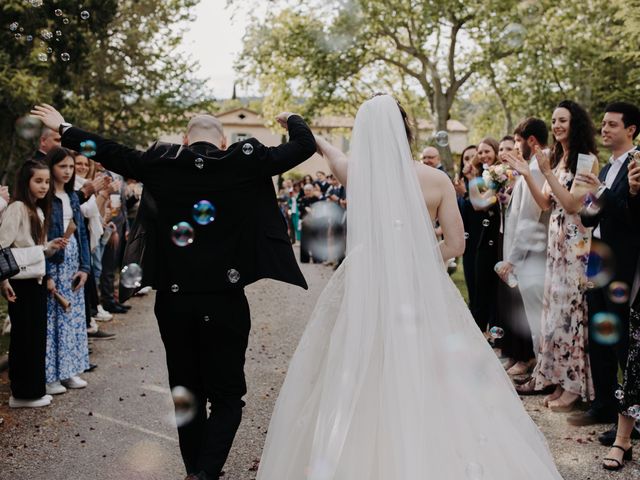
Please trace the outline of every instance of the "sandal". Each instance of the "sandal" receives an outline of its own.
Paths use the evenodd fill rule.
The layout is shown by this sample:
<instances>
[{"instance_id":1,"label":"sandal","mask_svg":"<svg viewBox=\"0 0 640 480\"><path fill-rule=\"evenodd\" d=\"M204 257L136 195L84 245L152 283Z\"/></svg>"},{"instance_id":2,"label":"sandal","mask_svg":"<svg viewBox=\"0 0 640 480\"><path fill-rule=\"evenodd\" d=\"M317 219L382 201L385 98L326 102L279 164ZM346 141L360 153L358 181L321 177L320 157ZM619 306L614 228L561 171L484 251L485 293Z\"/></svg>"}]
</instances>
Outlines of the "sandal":
<instances>
[{"instance_id":1,"label":"sandal","mask_svg":"<svg viewBox=\"0 0 640 480\"><path fill-rule=\"evenodd\" d=\"M618 465L613 466L603 463L603 468L607 470L613 471L617 471L623 469L624 463L616 459L607 457L602 460L605 461L614 462ZM610 448L616 448L624 452L623 457L623 461L632 461L632 446L625 450L622 446L614 445Z\"/></svg>"}]
</instances>

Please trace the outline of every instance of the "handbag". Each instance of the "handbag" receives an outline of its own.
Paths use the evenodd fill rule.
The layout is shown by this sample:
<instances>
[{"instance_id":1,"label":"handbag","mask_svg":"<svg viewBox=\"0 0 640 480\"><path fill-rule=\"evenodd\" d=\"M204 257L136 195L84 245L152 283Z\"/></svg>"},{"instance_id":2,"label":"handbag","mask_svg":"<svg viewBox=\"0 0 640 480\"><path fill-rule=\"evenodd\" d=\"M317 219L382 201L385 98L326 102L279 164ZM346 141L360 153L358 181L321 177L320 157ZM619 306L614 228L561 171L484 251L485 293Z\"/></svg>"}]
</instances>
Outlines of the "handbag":
<instances>
[{"instance_id":1,"label":"handbag","mask_svg":"<svg viewBox=\"0 0 640 480\"><path fill-rule=\"evenodd\" d=\"M20 272L20 268L17 263L12 251L12 249L0 247L0 281L5 280L12 277Z\"/></svg>"},{"instance_id":2,"label":"handbag","mask_svg":"<svg viewBox=\"0 0 640 480\"><path fill-rule=\"evenodd\" d=\"M13 277L18 280L35 279L40 279L46 275L46 265L43 247L41 246L33 246L35 247L16 248L10 249L13 255L20 271Z\"/></svg>"}]
</instances>

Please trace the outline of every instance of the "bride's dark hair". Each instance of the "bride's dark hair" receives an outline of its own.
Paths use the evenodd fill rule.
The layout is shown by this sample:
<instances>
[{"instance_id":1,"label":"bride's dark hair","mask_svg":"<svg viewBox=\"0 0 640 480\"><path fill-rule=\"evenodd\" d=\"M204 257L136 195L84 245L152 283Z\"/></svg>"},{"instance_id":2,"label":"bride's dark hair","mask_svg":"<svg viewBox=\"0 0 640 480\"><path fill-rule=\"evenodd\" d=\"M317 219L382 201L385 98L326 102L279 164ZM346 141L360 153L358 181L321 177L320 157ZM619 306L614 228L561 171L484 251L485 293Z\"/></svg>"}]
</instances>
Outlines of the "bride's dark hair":
<instances>
[{"instance_id":1,"label":"bride's dark hair","mask_svg":"<svg viewBox=\"0 0 640 480\"><path fill-rule=\"evenodd\" d=\"M403 121L405 130L407 137L409 143L412 144L414 140L414 136L412 127L408 117L407 113L399 101L394 97L390 95L396 102L400 111ZM385 95L389 95L388 93L379 92L372 95L371 98L376 98L374 97Z\"/></svg>"}]
</instances>

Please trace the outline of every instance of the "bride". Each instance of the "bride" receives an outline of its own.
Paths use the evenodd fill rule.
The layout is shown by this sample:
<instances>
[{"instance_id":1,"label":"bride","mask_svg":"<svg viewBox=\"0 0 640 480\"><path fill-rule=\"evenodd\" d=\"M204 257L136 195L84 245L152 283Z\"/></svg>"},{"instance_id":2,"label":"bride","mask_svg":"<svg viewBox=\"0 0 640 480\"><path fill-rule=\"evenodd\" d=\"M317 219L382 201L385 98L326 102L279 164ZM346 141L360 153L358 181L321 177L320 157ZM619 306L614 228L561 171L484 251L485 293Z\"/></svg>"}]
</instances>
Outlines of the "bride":
<instances>
[{"instance_id":1,"label":"bride","mask_svg":"<svg viewBox=\"0 0 640 480\"><path fill-rule=\"evenodd\" d=\"M345 156L322 139L318 139L319 151L328 159L335 174L348 188L348 257L323 291L293 358L271 420L257 480L513 480L561 479L542 434L527 414L508 377L473 320L459 292L446 273L443 261L463 252L463 231L452 185L443 173L412 161L404 112L391 95L380 95L364 103L356 116L348 168ZM438 245L431 220L438 218L446 239Z\"/></svg>"}]
</instances>

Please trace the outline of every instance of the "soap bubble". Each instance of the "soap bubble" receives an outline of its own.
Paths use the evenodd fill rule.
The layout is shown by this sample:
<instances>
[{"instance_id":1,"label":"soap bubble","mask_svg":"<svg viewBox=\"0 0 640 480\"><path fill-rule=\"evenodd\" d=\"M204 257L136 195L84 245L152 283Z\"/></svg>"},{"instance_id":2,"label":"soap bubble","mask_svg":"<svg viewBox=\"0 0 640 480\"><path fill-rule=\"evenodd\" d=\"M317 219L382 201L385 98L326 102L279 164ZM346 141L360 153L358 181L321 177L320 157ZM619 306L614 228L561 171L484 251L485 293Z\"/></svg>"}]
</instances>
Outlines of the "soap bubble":
<instances>
[{"instance_id":1,"label":"soap bubble","mask_svg":"<svg viewBox=\"0 0 640 480\"><path fill-rule=\"evenodd\" d=\"M63 15L63 11L60 9L55 9L54 12L55 16L58 16L59 17Z\"/></svg>"},{"instance_id":2,"label":"soap bubble","mask_svg":"<svg viewBox=\"0 0 640 480\"><path fill-rule=\"evenodd\" d=\"M618 343L620 336L621 323L619 317L613 313L607 312L598 312L591 318L590 330L591 336L594 341L603 345L614 345Z\"/></svg>"},{"instance_id":3,"label":"soap bubble","mask_svg":"<svg viewBox=\"0 0 640 480\"><path fill-rule=\"evenodd\" d=\"M242 148L242 150L243 154L247 155L247 156L252 154L254 150L254 148L252 144L250 143L245 143Z\"/></svg>"},{"instance_id":4,"label":"soap bubble","mask_svg":"<svg viewBox=\"0 0 640 480\"><path fill-rule=\"evenodd\" d=\"M502 39L508 47L515 49L521 47L523 44L527 34L527 29L522 25L518 23L511 23L506 26L502 33Z\"/></svg>"},{"instance_id":5,"label":"soap bubble","mask_svg":"<svg viewBox=\"0 0 640 480\"><path fill-rule=\"evenodd\" d=\"M69 19L65 17L65 19L64 17L62 21L65 25L69 24L70 20Z\"/></svg>"},{"instance_id":6,"label":"soap bubble","mask_svg":"<svg viewBox=\"0 0 640 480\"><path fill-rule=\"evenodd\" d=\"M629 299L629 288L627 284L623 282L617 281L613 281L609 286L609 297L612 302L621 304L626 303Z\"/></svg>"},{"instance_id":7,"label":"soap bubble","mask_svg":"<svg viewBox=\"0 0 640 480\"><path fill-rule=\"evenodd\" d=\"M492 338L497 339L503 338L505 333L503 329L499 327L495 326L490 329L490 334Z\"/></svg>"},{"instance_id":8,"label":"soap bubble","mask_svg":"<svg viewBox=\"0 0 640 480\"><path fill-rule=\"evenodd\" d=\"M87 139L89 140L82 141L80 144L80 153L86 157L89 158L93 157L96 155L96 151L97 147L95 142L93 140ZM65 55L64 53L61 55Z\"/></svg>"},{"instance_id":9,"label":"soap bubble","mask_svg":"<svg viewBox=\"0 0 640 480\"><path fill-rule=\"evenodd\" d=\"M19 26L18 22L12 22L9 26L10 31L15 32L13 31L17 31Z\"/></svg>"},{"instance_id":10,"label":"soap bubble","mask_svg":"<svg viewBox=\"0 0 640 480\"><path fill-rule=\"evenodd\" d=\"M36 118L30 115L26 115L16 120L16 131L20 137L26 140L31 140L36 138L40 135L42 123ZM46 55L44 61L47 61Z\"/></svg>"},{"instance_id":11,"label":"soap bubble","mask_svg":"<svg viewBox=\"0 0 640 480\"><path fill-rule=\"evenodd\" d=\"M171 392L174 405L175 415L175 420L178 427L186 426L188 424L193 420L197 412L198 407L196 399L192 392L183 386L175 386Z\"/></svg>"},{"instance_id":12,"label":"soap bubble","mask_svg":"<svg viewBox=\"0 0 640 480\"><path fill-rule=\"evenodd\" d=\"M449 144L449 136L447 132L445 131L439 131L434 135L434 139L437 145L444 148L448 146Z\"/></svg>"},{"instance_id":13,"label":"soap bubble","mask_svg":"<svg viewBox=\"0 0 640 480\"><path fill-rule=\"evenodd\" d=\"M215 220L216 210L212 203L206 200L202 200L197 203L193 206L192 214L195 222L201 225L207 225L211 223Z\"/></svg>"},{"instance_id":14,"label":"soap bubble","mask_svg":"<svg viewBox=\"0 0 640 480\"><path fill-rule=\"evenodd\" d=\"M180 222L172 227L171 238L174 244L179 247L184 247L192 244L194 240L195 234L193 227L187 222Z\"/></svg>"},{"instance_id":15,"label":"soap bubble","mask_svg":"<svg viewBox=\"0 0 640 480\"><path fill-rule=\"evenodd\" d=\"M90 14L87 10L83 10L80 14L80 16L82 20L86 20L90 18Z\"/></svg>"},{"instance_id":16,"label":"soap bubble","mask_svg":"<svg viewBox=\"0 0 640 480\"><path fill-rule=\"evenodd\" d=\"M123 286L130 289L138 288L142 286L141 284L143 276L143 271L140 265L136 263L132 263L127 265L121 270L120 277L120 281Z\"/></svg>"},{"instance_id":17,"label":"soap bubble","mask_svg":"<svg viewBox=\"0 0 640 480\"><path fill-rule=\"evenodd\" d=\"M476 462L471 462L467 464L465 471L467 480L482 480L484 477L484 471L483 466Z\"/></svg>"},{"instance_id":18,"label":"soap bubble","mask_svg":"<svg viewBox=\"0 0 640 480\"><path fill-rule=\"evenodd\" d=\"M64 52L64 53L61 54L60 57L63 62L68 62L70 59L71 58L69 53Z\"/></svg>"},{"instance_id":19,"label":"soap bubble","mask_svg":"<svg viewBox=\"0 0 640 480\"><path fill-rule=\"evenodd\" d=\"M615 259L612 251L605 243L594 238L592 239L591 248L588 259L587 271L586 273L589 281L593 283L595 287L602 287L608 284L613 277L615 265Z\"/></svg>"},{"instance_id":20,"label":"soap bubble","mask_svg":"<svg viewBox=\"0 0 640 480\"><path fill-rule=\"evenodd\" d=\"M235 284L239 282L241 277L239 272L235 269L229 269L227 273L227 277L230 283Z\"/></svg>"},{"instance_id":21,"label":"soap bubble","mask_svg":"<svg viewBox=\"0 0 640 480\"><path fill-rule=\"evenodd\" d=\"M38 60L42 62L46 62L48 61L48 57L46 53L39 53L37 56Z\"/></svg>"}]
</instances>

